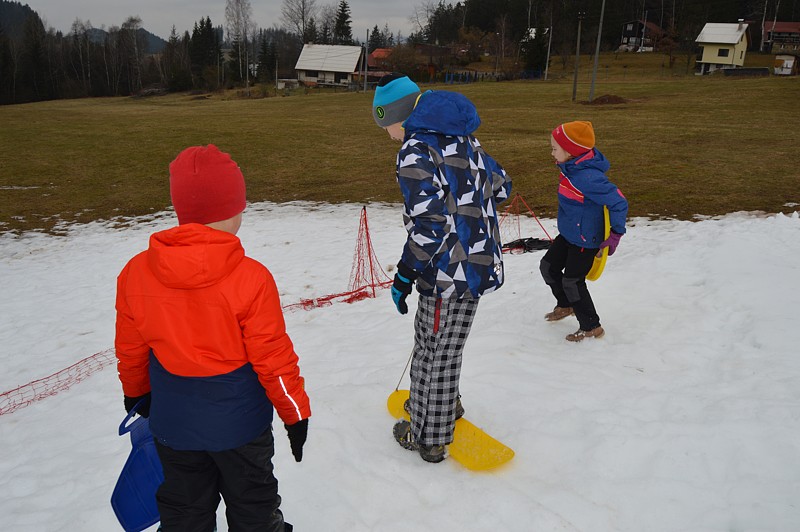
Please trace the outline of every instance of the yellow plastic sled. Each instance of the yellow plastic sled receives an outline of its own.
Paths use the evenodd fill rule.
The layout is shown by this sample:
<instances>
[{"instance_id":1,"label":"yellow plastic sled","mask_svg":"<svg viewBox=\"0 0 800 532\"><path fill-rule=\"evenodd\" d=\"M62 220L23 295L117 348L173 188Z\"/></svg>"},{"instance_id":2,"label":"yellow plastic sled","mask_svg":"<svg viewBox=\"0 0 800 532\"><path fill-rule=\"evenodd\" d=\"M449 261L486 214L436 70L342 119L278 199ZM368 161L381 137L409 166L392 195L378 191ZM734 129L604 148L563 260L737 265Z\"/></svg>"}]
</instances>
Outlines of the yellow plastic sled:
<instances>
[{"instance_id":1,"label":"yellow plastic sled","mask_svg":"<svg viewBox=\"0 0 800 532\"><path fill-rule=\"evenodd\" d=\"M458 462L468 469L476 471L484 471L496 468L510 461L514 456L514 451L507 446L486 433L481 429L462 417L455 422L454 440L448 447L448 456ZM390 394L387 403L388 410L394 418L410 420L409 414L405 412L403 405L409 397L409 390L398 390Z\"/></svg>"},{"instance_id":2,"label":"yellow plastic sled","mask_svg":"<svg viewBox=\"0 0 800 532\"><path fill-rule=\"evenodd\" d=\"M599 255L594 258L592 267L586 276L586 279L590 281L595 281L600 278L600 277L603 272L608 256L609 247L605 247L601 251ZM604 240L610 237L610 221L608 208L604 205L603 209L604 215Z\"/></svg>"}]
</instances>

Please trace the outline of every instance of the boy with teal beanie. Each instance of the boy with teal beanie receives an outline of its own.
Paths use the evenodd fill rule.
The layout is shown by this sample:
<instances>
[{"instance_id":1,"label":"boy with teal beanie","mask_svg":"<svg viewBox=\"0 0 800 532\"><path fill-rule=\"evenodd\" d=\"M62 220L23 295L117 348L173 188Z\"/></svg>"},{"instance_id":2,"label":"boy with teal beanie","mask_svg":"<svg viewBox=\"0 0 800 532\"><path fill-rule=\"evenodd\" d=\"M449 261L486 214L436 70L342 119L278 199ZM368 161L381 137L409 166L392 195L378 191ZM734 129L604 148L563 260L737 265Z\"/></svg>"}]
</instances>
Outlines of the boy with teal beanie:
<instances>
[{"instance_id":1,"label":"boy with teal beanie","mask_svg":"<svg viewBox=\"0 0 800 532\"><path fill-rule=\"evenodd\" d=\"M393 428L394 438L404 448L415 451L427 462L440 462L446 458L446 446L452 442L455 420L463 414L459 387L463 349L472 325L480 297L502 287L504 274L496 205L508 198L511 190L511 180L503 169L483 148L473 134L481 122L475 106L462 94L446 91L420 91L418 86L406 76L397 73L382 77L376 88L372 109L374 119L393 139L404 142L397 156L396 175L404 200L404 221L408 235L392 286L392 298L399 313L408 314L407 300L415 283L419 296L414 324L415 335L410 374L410 397L406 405L411 421L400 420Z\"/></svg>"}]
</instances>

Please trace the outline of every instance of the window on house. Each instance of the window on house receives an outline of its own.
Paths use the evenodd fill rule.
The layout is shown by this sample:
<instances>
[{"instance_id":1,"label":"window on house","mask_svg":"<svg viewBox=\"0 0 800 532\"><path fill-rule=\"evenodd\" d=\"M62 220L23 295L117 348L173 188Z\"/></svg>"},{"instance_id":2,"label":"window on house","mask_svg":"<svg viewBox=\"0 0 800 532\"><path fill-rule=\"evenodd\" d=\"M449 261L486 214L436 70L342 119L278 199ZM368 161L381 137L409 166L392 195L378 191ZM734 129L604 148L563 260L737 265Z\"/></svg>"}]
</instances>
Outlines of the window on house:
<instances>
[{"instance_id":1,"label":"window on house","mask_svg":"<svg viewBox=\"0 0 800 532\"><path fill-rule=\"evenodd\" d=\"M632 24L627 24L626 29L628 31L632 31L633 29L633 24L631 23Z\"/></svg>"},{"instance_id":2,"label":"window on house","mask_svg":"<svg viewBox=\"0 0 800 532\"><path fill-rule=\"evenodd\" d=\"M721 57L728 57L729 55L729 49L719 49L718 52L718 56Z\"/></svg>"},{"instance_id":3,"label":"window on house","mask_svg":"<svg viewBox=\"0 0 800 532\"><path fill-rule=\"evenodd\" d=\"M307 71L306 72L306 76L309 77L318 78L319 76L319 72L317 71L313 71L309 70Z\"/></svg>"}]
</instances>

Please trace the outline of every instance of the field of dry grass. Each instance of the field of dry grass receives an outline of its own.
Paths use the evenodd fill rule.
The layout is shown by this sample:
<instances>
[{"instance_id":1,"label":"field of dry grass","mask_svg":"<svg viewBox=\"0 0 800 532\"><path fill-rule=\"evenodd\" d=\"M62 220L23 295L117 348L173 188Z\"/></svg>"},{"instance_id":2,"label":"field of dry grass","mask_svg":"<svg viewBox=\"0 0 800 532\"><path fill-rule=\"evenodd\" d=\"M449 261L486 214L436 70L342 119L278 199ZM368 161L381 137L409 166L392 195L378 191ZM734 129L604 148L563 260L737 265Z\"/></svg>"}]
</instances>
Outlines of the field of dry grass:
<instances>
[{"instance_id":1,"label":"field of dry grass","mask_svg":"<svg viewBox=\"0 0 800 532\"><path fill-rule=\"evenodd\" d=\"M354 202L401 201L393 175L397 144L375 126L370 113L371 93L308 93L283 97L240 99L226 95L68 100L0 107L0 231L51 230L59 221L85 221L151 213L169 206L167 166L185 146L213 143L232 154L248 178L248 200ZM556 174L549 156L549 131L560 122L578 119L593 121L600 149L611 160L610 178L623 189L631 204L631 215L686 218L742 210L785 211L800 203L800 171L793 155L800 143L796 107L800 97L800 79L775 78L747 79L661 75L651 68L647 76L630 75L637 67L623 75L598 76L595 97L610 95L625 103L587 105L589 70L580 79L577 104L572 102L572 76L543 81L525 81L422 87L463 92L476 103L483 122L476 136L514 179L514 187L539 215L554 215ZM600 61L621 61L610 56Z\"/></svg>"}]
</instances>

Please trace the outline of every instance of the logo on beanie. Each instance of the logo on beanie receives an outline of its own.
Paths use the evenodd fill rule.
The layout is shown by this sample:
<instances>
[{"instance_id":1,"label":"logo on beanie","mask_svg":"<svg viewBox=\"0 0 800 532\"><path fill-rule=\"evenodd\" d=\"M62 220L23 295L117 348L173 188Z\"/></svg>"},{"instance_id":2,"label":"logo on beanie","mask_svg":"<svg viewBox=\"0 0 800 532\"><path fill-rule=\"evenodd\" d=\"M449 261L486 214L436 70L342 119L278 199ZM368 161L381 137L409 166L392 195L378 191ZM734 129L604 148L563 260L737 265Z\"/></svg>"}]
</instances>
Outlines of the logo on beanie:
<instances>
[{"instance_id":1,"label":"logo on beanie","mask_svg":"<svg viewBox=\"0 0 800 532\"><path fill-rule=\"evenodd\" d=\"M378 106L377 108L376 106L376 114L379 119L383 119L385 116L385 111L383 107L382 106Z\"/></svg>"}]
</instances>

